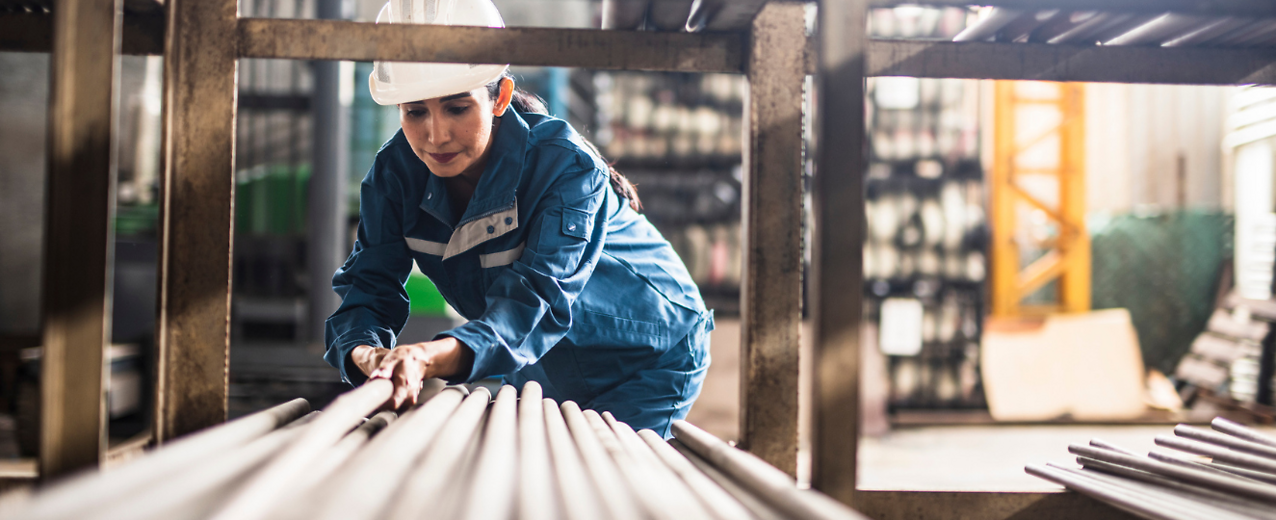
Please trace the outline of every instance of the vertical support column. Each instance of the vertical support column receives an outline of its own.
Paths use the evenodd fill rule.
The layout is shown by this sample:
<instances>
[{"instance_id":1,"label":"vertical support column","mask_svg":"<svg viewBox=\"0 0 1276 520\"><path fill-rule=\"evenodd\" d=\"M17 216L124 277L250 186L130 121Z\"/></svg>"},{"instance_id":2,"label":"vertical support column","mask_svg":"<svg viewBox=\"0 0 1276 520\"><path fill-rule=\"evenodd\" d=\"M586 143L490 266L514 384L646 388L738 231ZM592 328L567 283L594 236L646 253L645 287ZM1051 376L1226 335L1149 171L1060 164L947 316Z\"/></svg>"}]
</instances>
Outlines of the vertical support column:
<instances>
[{"instance_id":1,"label":"vertical support column","mask_svg":"<svg viewBox=\"0 0 1276 520\"><path fill-rule=\"evenodd\" d=\"M48 479L98 464L105 450L106 432L104 401L105 348L110 339L115 176L114 133L118 101L118 65L121 42L122 0L61 0L53 6L53 31L48 139L48 181L45 250L41 421L40 440L40 477Z\"/></svg>"},{"instance_id":2,"label":"vertical support column","mask_svg":"<svg viewBox=\"0 0 1276 520\"><path fill-rule=\"evenodd\" d=\"M796 475L798 405L799 339L801 320L802 230L802 125L806 41L803 4L790 2L769 2L753 21L746 72L748 81L748 99L745 110L748 123L744 156L743 219L745 266L741 288L742 341L740 430L743 447L790 475Z\"/></svg>"},{"instance_id":3,"label":"vertical support column","mask_svg":"<svg viewBox=\"0 0 1276 520\"><path fill-rule=\"evenodd\" d=\"M309 335L311 341L323 343L326 319L339 308L340 301L331 285L332 276L350 253L346 250L349 155L348 110L340 98L341 81L341 62L327 60L312 62L314 77L314 91L312 97L313 131L312 174L309 183L307 266L309 281ZM321 19L342 19L341 0L319 0L316 5L317 17Z\"/></svg>"},{"instance_id":4,"label":"vertical support column","mask_svg":"<svg viewBox=\"0 0 1276 520\"><path fill-rule=\"evenodd\" d=\"M824 0L818 6L819 51L817 77L817 156L813 191L814 227L812 297L815 324L812 411L812 486L851 507L855 498L859 425L859 349L863 286L862 251L865 229L863 175L866 168L864 90L867 0Z\"/></svg>"},{"instance_id":5,"label":"vertical support column","mask_svg":"<svg viewBox=\"0 0 1276 520\"><path fill-rule=\"evenodd\" d=\"M225 421L227 412L229 324L233 211L237 38L236 0L169 0L164 60L164 166L161 182L159 297L157 332L156 438L161 442Z\"/></svg>"}]
</instances>

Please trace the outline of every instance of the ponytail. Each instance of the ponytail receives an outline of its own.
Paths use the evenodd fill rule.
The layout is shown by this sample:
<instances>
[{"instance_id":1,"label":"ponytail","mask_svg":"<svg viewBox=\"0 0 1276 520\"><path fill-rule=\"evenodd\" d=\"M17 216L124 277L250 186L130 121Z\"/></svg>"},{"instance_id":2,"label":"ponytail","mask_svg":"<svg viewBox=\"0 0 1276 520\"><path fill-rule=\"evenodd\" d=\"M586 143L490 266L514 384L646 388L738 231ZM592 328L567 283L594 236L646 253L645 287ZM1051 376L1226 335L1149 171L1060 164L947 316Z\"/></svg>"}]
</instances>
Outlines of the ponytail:
<instances>
[{"instance_id":1,"label":"ponytail","mask_svg":"<svg viewBox=\"0 0 1276 520\"><path fill-rule=\"evenodd\" d=\"M610 183L613 190L621 197L628 200L630 207L636 211L642 211L642 205L635 186L622 174L613 167L611 163L607 163ZM523 90L515 87L510 106L519 112L549 115L544 100L535 94ZM507 72L504 76L486 86L493 101L499 97L500 81L509 77L512 81L512 76ZM601 153L593 143L581 137L585 144L596 156L605 160Z\"/></svg>"}]
</instances>

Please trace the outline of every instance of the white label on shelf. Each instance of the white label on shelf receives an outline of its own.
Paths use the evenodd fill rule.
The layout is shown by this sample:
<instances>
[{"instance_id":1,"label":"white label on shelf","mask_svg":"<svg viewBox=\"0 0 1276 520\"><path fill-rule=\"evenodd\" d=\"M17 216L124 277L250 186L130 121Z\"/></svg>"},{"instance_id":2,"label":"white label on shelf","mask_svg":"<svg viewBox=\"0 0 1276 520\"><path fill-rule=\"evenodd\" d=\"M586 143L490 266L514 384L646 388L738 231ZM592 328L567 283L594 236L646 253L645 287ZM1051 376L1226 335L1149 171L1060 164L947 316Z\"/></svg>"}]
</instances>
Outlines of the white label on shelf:
<instances>
[{"instance_id":1,"label":"white label on shelf","mask_svg":"<svg viewBox=\"0 0 1276 520\"><path fill-rule=\"evenodd\" d=\"M918 299L904 298L889 298L884 301L881 308L880 340L880 349L886 355L909 356L917 355L922 350L922 328L924 312L922 303Z\"/></svg>"}]
</instances>

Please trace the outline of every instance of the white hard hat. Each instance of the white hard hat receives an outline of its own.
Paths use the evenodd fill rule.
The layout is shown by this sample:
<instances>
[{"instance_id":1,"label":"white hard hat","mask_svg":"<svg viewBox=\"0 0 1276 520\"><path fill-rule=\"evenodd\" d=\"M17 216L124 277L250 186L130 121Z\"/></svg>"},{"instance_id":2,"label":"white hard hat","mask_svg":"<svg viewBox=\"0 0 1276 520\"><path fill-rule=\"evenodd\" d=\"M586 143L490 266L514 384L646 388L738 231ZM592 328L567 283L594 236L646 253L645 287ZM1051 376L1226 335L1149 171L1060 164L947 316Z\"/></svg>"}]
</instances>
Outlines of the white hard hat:
<instances>
[{"instance_id":1,"label":"white hard hat","mask_svg":"<svg viewBox=\"0 0 1276 520\"><path fill-rule=\"evenodd\" d=\"M422 63L377 61L369 78L371 97L380 105L390 105L440 97L470 91L488 84L500 78L509 67L506 65ZM504 28L503 19L491 0L389 0L379 13L376 23L411 23Z\"/></svg>"}]
</instances>

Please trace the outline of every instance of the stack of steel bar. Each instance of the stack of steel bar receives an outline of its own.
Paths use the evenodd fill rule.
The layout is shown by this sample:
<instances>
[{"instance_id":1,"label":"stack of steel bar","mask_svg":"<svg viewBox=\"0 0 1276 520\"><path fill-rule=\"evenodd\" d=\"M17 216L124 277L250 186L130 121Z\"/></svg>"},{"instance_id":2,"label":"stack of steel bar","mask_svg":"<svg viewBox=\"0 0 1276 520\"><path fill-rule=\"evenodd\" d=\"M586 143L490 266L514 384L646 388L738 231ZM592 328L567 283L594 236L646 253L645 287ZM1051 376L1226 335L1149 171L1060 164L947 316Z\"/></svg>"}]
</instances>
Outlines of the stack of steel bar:
<instances>
[{"instance_id":1,"label":"stack of steel bar","mask_svg":"<svg viewBox=\"0 0 1276 520\"><path fill-rule=\"evenodd\" d=\"M311 412L307 402L299 399L166 445L120 468L74 476L24 498L4 500L0 516L29 519L331 519L448 517L544 519L787 518L858 519L866 518L818 492L798 489L791 477L686 422L674 423L675 441L668 442L650 429L637 432L610 414L581 409L576 403L544 399L537 383L525 384L520 398L513 386L502 387L494 398L486 388L448 387L398 418L393 412L378 412L392 395L390 382L376 379L341 396L321 412Z\"/></svg>"},{"instance_id":2,"label":"stack of steel bar","mask_svg":"<svg viewBox=\"0 0 1276 520\"><path fill-rule=\"evenodd\" d=\"M1181 424L1174 429L1175 435L1160 435L1154 440L1158 446L1184 452L1187 456L1167 451L1153 451L1146 457L1096 439L1088 445L1070 444L1069 451L1078 456L1079 469L1052 464L1027 466L1025 470L1030 474L1049 480L1143 518L1172 520L1185 519L1234 519L1251 518L1276 519L1276 439L1226 419L1216 418L1212 423L1213 431Z\"/></svg>"}]
</instances>

